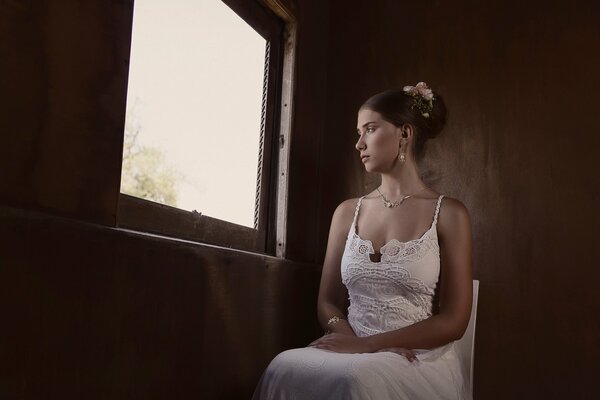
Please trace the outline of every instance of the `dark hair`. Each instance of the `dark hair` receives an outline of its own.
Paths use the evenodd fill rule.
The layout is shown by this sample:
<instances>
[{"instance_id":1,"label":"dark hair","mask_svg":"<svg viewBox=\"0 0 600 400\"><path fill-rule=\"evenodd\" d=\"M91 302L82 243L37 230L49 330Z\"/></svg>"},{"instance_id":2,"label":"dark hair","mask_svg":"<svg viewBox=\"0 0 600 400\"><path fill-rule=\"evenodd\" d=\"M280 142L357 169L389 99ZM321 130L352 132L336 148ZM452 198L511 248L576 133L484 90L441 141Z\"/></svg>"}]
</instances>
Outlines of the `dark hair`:
<instances>
[{"instance_id":1,"label":"dark hair","mask_svg":"<svg viewBox=\"0 0 600 400\"><path fill-rule=\"evenodd\" d=\"M442 98L439 94L434 92L433 108L428 118L424 117L416 106L414 107L414 98L402 90L388 90L371 96L360 108L372 110L381 114L382 118L398 127L406 123L411 124L415 130L415 139L413 143L414 154L416 158L421 157L425 143L428 139L436 137L441 131L445 125L447 112L446 107Z\"/></svg>"}]
</instances>

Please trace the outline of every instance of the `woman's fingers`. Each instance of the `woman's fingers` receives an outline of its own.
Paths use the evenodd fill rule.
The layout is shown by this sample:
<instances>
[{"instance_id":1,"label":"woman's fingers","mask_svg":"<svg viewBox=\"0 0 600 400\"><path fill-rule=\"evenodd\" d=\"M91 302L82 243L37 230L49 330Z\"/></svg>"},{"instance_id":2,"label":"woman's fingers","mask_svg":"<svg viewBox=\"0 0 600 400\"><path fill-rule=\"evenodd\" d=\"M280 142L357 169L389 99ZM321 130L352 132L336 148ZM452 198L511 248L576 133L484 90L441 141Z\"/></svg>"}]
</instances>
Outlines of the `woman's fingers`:
<instances>
[{"instance_id":1,"label":"woman's fingers","mask_svg":"<svg viewBox=\"0 0 600 400\"><path fill-rule=\"evenodd\" d=\"M325 334L325 335L315 340L308 345L309 346L318 347L318 345L323 344L324 340L331 334Z\"/></svg>"},{"instance_id":2,"label":"woman's fingers","mask_svg":"<svg viewBox=\"0 0 600 400\"><path fill-rule=\"evenodd\" d=\"M348 343L344 344L345 337L334 333L328 333L312 342L307 346L327 350L344 352L343 348L350 351L348 352L357 352L355 348ZM400 355L406 358L408 361L413 362L418 361L417 354L409 349L397 347L387 348L381 349L375 352L392 352Z\"/></svg>"},{"instance_id":3,"label":"woman's fingers","mask_svg":"<svg viewBox=\"0 0 600 400\"><path fill-rule=\"evenodd\" d=\"M387 348L379 350L377 351L380 352L391 352L404 356L408 361L412 362L414 361L418 361L418 359L416 355L416 353L411 350L403 348L399 348L397 347L395 348Z\"/></svg>"},{"instance_id":4,"label":"woman's fingers","mask_svg":"<svg viewBox=\"0 0 600 400\"><path fill-rule=\"evenodd\" d=\"M320 349L331 350L332 350L332 347L330 345L326 344L319 344L315 346L313 346Z\"/></svg>"}]
</instances>

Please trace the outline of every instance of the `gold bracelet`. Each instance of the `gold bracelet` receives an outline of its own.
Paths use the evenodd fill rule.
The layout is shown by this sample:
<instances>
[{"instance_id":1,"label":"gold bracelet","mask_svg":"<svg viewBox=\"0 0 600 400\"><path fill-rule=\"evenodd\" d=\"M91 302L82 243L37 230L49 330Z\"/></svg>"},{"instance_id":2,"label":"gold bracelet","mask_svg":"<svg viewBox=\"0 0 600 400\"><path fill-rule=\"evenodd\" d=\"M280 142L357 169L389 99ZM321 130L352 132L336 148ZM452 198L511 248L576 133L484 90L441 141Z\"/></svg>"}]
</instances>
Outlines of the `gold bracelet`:
<instances>
[{"instance_id":1,"label":"gold bracelet","mask_svg":"<svg viewBox=\"0 0 600 400\"><path fill-rule=\"evenodd\" d=\"M337 316L333 316L328 320L327 325L328 326L338 323L341 319L342 320L344 319ZM328 328L325 332L326 335L331 333L333 332L329 329Z\"/></svg>"}]
</instances>

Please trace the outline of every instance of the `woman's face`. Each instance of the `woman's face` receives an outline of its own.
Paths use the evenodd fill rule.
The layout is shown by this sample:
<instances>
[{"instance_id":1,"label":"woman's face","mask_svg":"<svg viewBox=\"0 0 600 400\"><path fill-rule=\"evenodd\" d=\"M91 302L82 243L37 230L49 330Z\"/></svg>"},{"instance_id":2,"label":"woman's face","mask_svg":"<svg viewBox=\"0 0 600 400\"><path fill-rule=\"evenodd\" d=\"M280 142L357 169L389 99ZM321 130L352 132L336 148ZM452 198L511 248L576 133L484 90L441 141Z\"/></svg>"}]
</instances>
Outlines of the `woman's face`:
<instances>
[{"instance_id":1,"label":"woman's face","mask_svg":"<svg viewBox=\"0 0 600 400\"><path fill-rule=\"evenodd\" d=\"M365 167L368 172L377 172L381 173L391 170L396 163L399 152L401 130L389 122L384 120L378 112L367 109L361 109L358 113L358 117L357 130L359 137L355 147L359 151L361 159Z\"/></svg>"}]
</instances>

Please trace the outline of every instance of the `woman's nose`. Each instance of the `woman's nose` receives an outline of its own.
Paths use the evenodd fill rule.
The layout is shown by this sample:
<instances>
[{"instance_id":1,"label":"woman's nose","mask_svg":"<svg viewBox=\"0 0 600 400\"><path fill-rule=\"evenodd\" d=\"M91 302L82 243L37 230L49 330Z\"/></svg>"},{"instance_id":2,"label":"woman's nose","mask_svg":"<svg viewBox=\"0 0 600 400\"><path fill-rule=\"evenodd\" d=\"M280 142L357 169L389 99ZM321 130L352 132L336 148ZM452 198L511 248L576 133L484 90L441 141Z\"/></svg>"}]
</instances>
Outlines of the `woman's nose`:
<instances>
[{"instance_id":1,"label":"woman's nose","mask_svg":"<svg viewBox=\"0 0 600 400\"><path fill-rule=\"evenodd\" d=\"M355 146L355 148L359 151L360 151L365 148L365 144L363 139L363 135L361 135L358 140Z\"/></svg>"}]
</instances>

